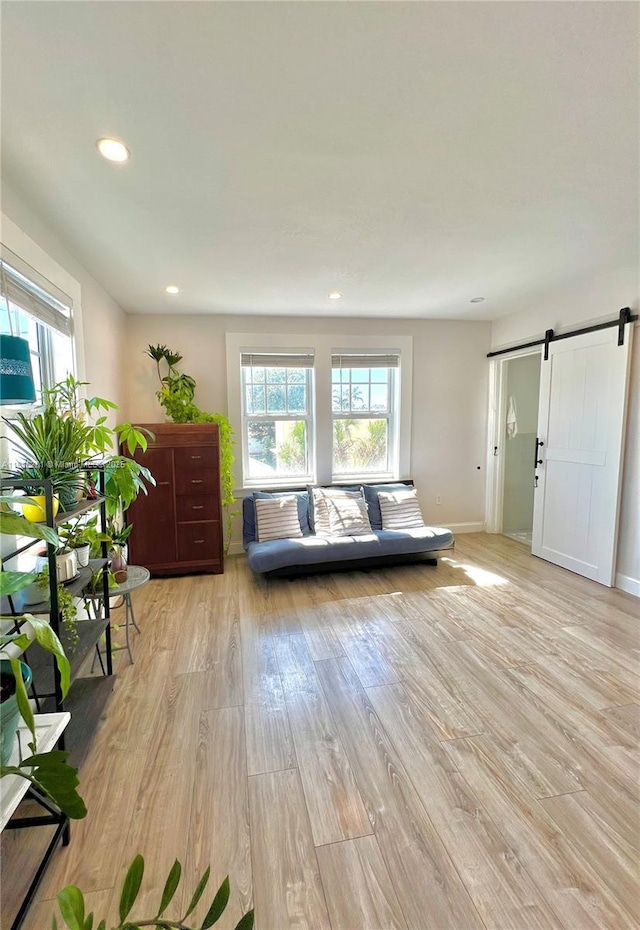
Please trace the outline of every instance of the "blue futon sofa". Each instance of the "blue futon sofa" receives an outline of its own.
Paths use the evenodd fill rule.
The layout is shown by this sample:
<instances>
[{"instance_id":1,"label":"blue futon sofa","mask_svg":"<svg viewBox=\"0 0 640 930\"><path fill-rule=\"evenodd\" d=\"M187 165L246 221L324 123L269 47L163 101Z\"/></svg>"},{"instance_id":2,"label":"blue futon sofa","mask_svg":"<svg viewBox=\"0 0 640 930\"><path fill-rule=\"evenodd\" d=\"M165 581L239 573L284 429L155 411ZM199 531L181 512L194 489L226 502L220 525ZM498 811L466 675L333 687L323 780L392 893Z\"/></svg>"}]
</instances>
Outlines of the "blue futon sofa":
<instances>
[{"instance_id":1,"label":"blue futon sofa","mask_svg":"<svg viewBox=\"0 0 640 930\"><path fill-rule=\"evenodd\" d=\"M402 530L383 530L377 492L411 488L411 481L396 484L362 485L367 507L373 533L362 536L345 536L323 537L315 535L313 525L313 507L308 490L293 489L275 493L258 490L243 500L243 544L251 569L264 575L297 574L323 571L348 570L409 561L426 561L431 564L437 564L437 558L441 551L454 547L454 537L450 529L427 526ZM296 494L302 538L276 539L258 542L256 538L255 499L278 496Z\"/></svg>"}]
</instances>

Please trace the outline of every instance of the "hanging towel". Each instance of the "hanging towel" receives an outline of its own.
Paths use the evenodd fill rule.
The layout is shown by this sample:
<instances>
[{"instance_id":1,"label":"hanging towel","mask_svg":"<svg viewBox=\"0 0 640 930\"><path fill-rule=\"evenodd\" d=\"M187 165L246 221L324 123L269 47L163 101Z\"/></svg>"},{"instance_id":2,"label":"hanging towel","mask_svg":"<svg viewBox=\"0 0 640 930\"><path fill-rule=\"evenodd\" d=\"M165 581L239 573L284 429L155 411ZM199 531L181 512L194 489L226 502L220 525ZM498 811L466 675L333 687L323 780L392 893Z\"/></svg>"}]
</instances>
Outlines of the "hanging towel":
<instances>
[{"instance_id":1,"label":"hanging towel","mask_svg":"<svg viewBox=\"0 0 640 930\"><path fill-rule=\"evenodd\" d=\"M517 419L516 404L514 396L509 396L506 423L506 427L507 437L513 439L518 433Z\"/></svg>"}]
</instances>

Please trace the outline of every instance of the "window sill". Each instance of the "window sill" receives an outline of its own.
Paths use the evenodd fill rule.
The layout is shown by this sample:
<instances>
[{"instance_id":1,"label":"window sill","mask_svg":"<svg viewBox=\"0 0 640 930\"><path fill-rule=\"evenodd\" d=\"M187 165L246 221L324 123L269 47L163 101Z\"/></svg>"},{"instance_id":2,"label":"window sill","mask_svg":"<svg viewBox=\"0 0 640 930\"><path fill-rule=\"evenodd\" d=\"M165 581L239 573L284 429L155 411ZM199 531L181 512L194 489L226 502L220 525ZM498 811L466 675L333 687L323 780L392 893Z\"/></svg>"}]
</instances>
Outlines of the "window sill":
<instances>
[{"instance_id":1,"label":"window sill","mask_svg":"<svg viewBox=\"0 0 640 930\"><path fill-rule=\"evenodd\" d=\"M393 474L385 473L387 474L349 475L334 475L331 480L333 484L339 485L368 484L397 483L403 480Z\"/></svg>"}]
</instances>

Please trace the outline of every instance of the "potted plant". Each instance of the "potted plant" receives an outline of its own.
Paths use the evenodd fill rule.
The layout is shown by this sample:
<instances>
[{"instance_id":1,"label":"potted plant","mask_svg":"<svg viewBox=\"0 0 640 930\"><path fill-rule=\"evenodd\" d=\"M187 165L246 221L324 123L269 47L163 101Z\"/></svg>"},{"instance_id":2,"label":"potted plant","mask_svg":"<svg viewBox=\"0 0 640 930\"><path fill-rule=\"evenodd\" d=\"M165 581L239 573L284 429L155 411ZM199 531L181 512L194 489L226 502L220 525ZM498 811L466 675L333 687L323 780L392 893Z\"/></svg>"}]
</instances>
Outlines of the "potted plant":
<instances>
[{"instance_id":1,"label":"potted plant","mask_svg":"<svg viewBox=\"0 0 640 930\"><path fill-rule=\"evenodd\" d=\"M105 474L105 492L108 516L114 517L130 506L140 491L146 492L146 484L156 484L150 471L130 457L139 448L147 450L148 432L138 429L130 423L123 423L112 428L107 423L108 413L117 411L119 407L111 401L97 396L86 398L81 397L82 390L89 386L89 382L78 381L72 374L45 393L46 402L61 420L69 420L77 424L84 432L85 440L83 466L85 470L102 464ZM128 455L114 453L120 444L126 448ZM86 484L94 478L89 471Z\"/></svg>"},{"instance_id":2,"label":"potted plant","mask_svg":"<svg viewBox=\"0 0 640 930\"><path fill-rule=\"evenodd\" d=\"M46 523L46 498L43 485L41 483L43 477L40 469L36 466L21 465L6 471L12 478L29 483L19 489L25 493L26 497L16 496L15 503L21 510L24 517L32 523ZM52 498L52 510L54 519L59 511L60 503L59 494L53 493Z\"/></svg>"},{"instance_id":3,"label":"potted plant","mask_svg":"<svg viewBox=\"0 0 640 930\"><path fill-rule=\"evenodd\" d=\"M0 778L10 775L17 775L30 781L35 788L48 797L67 815L74 818L83 818L86 814L86 807L77 792L77 771L66 763L68 753L56 750L45 753L37 753L35 722L27 694L28 680L20 656L33 642L56 658L62 695L66 696L70 683L70 667L59 639L47 621L28 614L17 617L1 618L10 622L17 631L0 635L0 647L4 657L2 661L2 678L8 680L6 698L0 701L2 705L9 703L7 710L17 724L15 709L28 727L32 737L28 747L31 753L27 758L19 758L14 765L8 764L15 739L15 728L11 725L6 747L3 739ZM15 500L10 496L0 496L0 535L19 535L42 540L52 545L59 546L58 536L52 528L31 523L8 508ZM13 595L24 589L38 578L35 572L3 570L0 574L0 596ZM3 733L5 720L3 711Z\"/></svg>"},{"instance_id":4,"label":"potted plant","mask_svg":"<svg viewBox=\"0 0 640 930\"><path fill-rule=\"evenodd\" d=\"M60 537L63 541L66 548L76 551L79 567L87 567L90 557L98 557L100 553L100 542L111 543L111 535L101 533L97 528L98 515L96 514L88 518L82 515L71 522L61 524L58 529Z\"/></svg>"},{"instance_id":5,"label":"potted plant","mask_svg":"<svg viewBox=\"0 0 640 930\"><path fill-rule=\"evenodd\" d=\"M226 909L230 894L229 878L225 878L215 895L203 919L199 918L195 926L192 918L186 923L200 902L208 884L211 870L209 866L198 882L192 895L184 899L189 903L179 911L182 916L170 918L165 913L173 901L179 886L183 868L179 860L175 861L166 879L157 912L146 917L139 916L134 918L130 916L140 890L144 874L145 863L142 855L137 855L132 862L124 879L119 905L119 921L113 925L112 930L136 930L143 927L150 927L159 930L208 930L216 924ZM77 886L69 885L57 894L57 900L64 925L71 930L89 930L99 918L92 913L87 913L83 893ZM254 923L254 909L244 914L233 930L252 930ZM97 930L107 930L106 918L95 924ZM58 930L57 918L53 916L51 930Z\"/></svg>"},{"instance_id":6,"label":"potted plant","mask_svg":"<svg viewBox=\"0 0 640 930\"><path fill-rule=\"evenodd\" d=\"M125 526L119 525L115 519L110 519L108 523L108 532L111 544L110 551L111 558L110 565L110 570L115 580L116 584L122 584L127 580L128 574L127 566L128 550L127 541L133 528L132 524Z\"/></svg>"},{"instance_id":7,"label":"potted plant","mask_svg":"<svg viewBox=\"0 0 640 930\"><path fill-rule=\"evenodd\" d=\"M10 759L20 719L20 712L17 695L17 679L21 678L26 691L31 682L31 670L25 662L18 662L15 669L9 659L0 659L0 736L1 744L0 761L2 765L7 765Z\"/></svg>"},{"instance_id":8,"label":"potted plant","mask_svg":"<svg viewBox=\"0 0 640 930\"><path fill-rule=\"evenodd\" d=\"M19 455L18 466L8 470L7 474L11 477L34 480L33 491L38 480L51 479L54 494L58 497L63 510L74 509L83 484L79 469L87 455L91 434L90 427L70 417L61 417L54 406L47 404L42 411L31 417L20 412L11 418L3 417L8 431L8 440ZM38 522L43 522L44 516Z\"/></svg>"},{"instance_id":9,"label":"potted plant","mask_svg":"<svg viewBox=\"0 0 640 930\"><path fill-rule=\"evenodd\" d=\"M200 409L194 402L196 383L192 377L178 371L177 366L183 357L169 349L164 345L149 345L146 354L155 361L160 387L156 395L167 416L175 423L216 423L219 429L221 501L226 513L226 551L230 545L233 522L237 513L232 508L235 503L233 466L234 460L233 448L234 444L234 433L227 417L221 414L212 414ZM162 375L161 364L166 364L166 373Z\"/></svg>"},{"instance_id":10,"label":"potted plant","mask_svg":"<svg viewBox=\"0 0 640 930\"><path fill-rule=\"evenodd\" d=\"M17 775L30 781L33 787L50 798L64 813L73 818L80 819L86 816L86 808L76 789L78 784L77 770L66 763L68 753L56 750L45 753L37 753L35 722L27 694L30 677L28 666L17 658L2 659L0 675L7 687L7 695L1 699L0 712L2 719L2 758L0 768L0 778L10 775ZM0 635L0 647L4 648L10 645L17 650L24 650L34 642L55 656L60 675L62 692L65 696L69 687L69 666L61 644L47 621L27 614L17 619L23 623L20 634ZM28 744L30 755L18 758L14 764L9 764L20 718L26 723L32 738ZM7 714L10 719L9 724L6 719Z\"/></svg>"},{"instance_id":11,"label":"potted plant","mask_svg":"<svg viewBox=\"0 0 640 930\"><path fill-rule=\"evenodd\" d=\"M57 589L58 607L63 625L68 635L72 647L78 643L79 637L76 627L78 620L78 610L75 599L63 583L58 580ZM35 584L25 598L25 607L38 603L47 603L50 596L49 571L48 565L45 565L38 574Z\"/></svg>"},{"instance_id":12,"label":"potted plant","mask_svg":"<svg viewBox=\"0 0 640 930\"><path fill-rule=\"evenodd\" d=\"M19 456L18 465L5 471L9 477L26 477L34 480L34 491L38 479L50 478L56 495L60 498L63 511L74 509L78 496L85 490L93 468L104 467L107 510L113 516L130 505L140 491L146 492L147 483L155 484L150 472L130 457L138 448L147 449L147 435L126 422L112 428L107 425L108 412L119 409L113 402L99 397L81 398L81 391L89 384L69 375L44 394L44 408L32 418L20 413L11 418L3 417L8 433L7 438ZM124 444L129 455L112 454L119 443Z\"/></svg>"}]
</instances>

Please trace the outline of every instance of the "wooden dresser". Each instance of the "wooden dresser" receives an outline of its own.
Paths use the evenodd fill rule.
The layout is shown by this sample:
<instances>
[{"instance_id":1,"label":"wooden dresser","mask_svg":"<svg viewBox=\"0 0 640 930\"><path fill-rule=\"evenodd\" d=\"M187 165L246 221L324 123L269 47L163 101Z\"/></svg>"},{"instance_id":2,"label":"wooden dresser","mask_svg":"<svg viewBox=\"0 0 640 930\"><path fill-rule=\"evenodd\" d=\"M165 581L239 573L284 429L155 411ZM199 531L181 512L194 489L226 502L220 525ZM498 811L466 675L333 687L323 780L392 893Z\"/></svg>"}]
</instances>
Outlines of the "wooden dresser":
<instances>
[{"instance_id":1,"label":"wooden dresser","mask_svg":"<svg viewBox=\"0 0 640 930\"><path fill-rule=\"evenodd\" d=\"M219 437L217 424L161 424L139 424L155 434L155 440L150 442L146 452L136 451L135 459L150 470L156 481L156 487L150 486L148 496L141 492L126 514L127 523L134 524L129 541L129 563L146 567L155 575L195 572L199 571L222 573L224 553L221 506L219 463Z\"/></svg>"}]
</instances>

